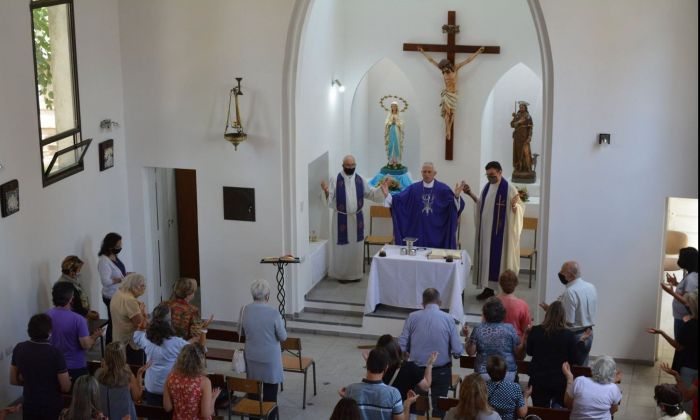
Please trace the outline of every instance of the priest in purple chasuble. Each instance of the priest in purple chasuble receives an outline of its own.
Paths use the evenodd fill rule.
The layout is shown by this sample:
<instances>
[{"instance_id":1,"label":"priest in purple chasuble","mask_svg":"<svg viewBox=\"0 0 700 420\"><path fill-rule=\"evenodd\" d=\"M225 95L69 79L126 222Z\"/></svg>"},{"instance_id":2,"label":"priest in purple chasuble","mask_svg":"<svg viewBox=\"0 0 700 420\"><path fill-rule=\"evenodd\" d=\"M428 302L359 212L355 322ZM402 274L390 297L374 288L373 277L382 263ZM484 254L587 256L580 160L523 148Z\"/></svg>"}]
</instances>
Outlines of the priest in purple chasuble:
<instances>
[{"instance_id":1,"label":"priest in purple chasuble","mask_svg":"<svg viewBox=\"0 0 700 420\"><path fill-rule=\"evenodd\" d=\"M463 184L458 184L454 191L447 185L435 179L436 172L433 163L425 162L421 170L422 180L411 185L401 192L391 197L385 190L386 200L384 204L392 208L393 229L395 244L404 244L404 238L410 237L419 238L413 245L423 247L453 249L457 249L457 240L456 236L459 216L464 207L464 201L459 197L463 189Z\"/></svg>"},{"instance_id":2,"label":"priest in purple chasuble","mask_svg":"<svg viewBox=\"0 0 700 420\"><path fill-rule=\"evenodd\" d=\"M520 266L520 238L523 222L524 206L515 187L502 177L502 168L499 162L488 162L485 168L488 181L478 198L471 190L467 184L463 191L470 196L476 204L475 214L476 242L474 253L474 282L478 288L485 287L481 294L476 297L482 300L494 295L498 287L498 280L501 273L508 269L518 273Z\"/></svg>"},{"instance_id":3,"label":"priest in purple chasuble","mask_svg":"<svg viewBox=\"0 0 700 420\"><path fill-rule=\"evenodd\" d=\"M321 186L323 190L322 199L333 211L332 230L333 234L331 246L331 260L329 270L329 276L342 282L355 281L360 281L362 277L363 259L363 247L365 235L365 222L369 222L369 212L365 215L364 210L369 208L365 202L365 198L382 204L385 198L380 188L370 188L367 181L355 172L356 162L354 156L348 155L343 158L343 170L330 180L330 184L323 182Z\"/></svg>"}]
</instances>

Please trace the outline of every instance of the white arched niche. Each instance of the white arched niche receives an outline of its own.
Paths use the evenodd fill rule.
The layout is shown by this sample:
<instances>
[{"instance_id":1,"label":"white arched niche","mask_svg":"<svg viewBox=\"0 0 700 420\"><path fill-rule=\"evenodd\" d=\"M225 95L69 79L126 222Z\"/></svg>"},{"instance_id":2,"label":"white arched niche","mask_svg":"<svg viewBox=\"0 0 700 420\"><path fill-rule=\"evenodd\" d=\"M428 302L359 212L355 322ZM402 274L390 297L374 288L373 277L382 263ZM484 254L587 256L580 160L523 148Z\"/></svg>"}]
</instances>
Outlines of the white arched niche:
<instances>
[{"instance_id":1,"label":"white arched niche","mask_svg":"<svg viewBox=\"0 0 700 420\"><path fill-rule=\"evenodd\" d=\"M517 111L517 101L525 101L529 103L528 110L533 120L533 131L531 147L531 152L542 156L542 81L532 69L523 63L518 63L503 74L494 85L484 106L481 128L481 168L488 162L495 160L500 162L503 168L503 174L510 180L513 170L513 143L512 136L513 130L510 125L512 118L512 113ZM528 185L528 193L532 196L539 196L539 188L542 171L541 172L541 159L538 163L536 183Z\"/></svg>"},{"instance_id":2,"label":"white arched niche","mask_svg":"<svg viewBox=\"0 0 700 420\"><path fill-rule=\"evenodd\" d=\"M365 74L358 84L353 97L350 116L350 147L358 162L358 170L368 179L376 175L387 162L384 140L384 133L385 121L388 113L379 104L380 98L386 95L394 95L404 98L409 104L408 109L400 115L404 122L404 132L405 136L403 156L403 163L413 175L419 173L420 157L420 130L418 122L419 111L415 108L416 96L413 86L403 71L391 59L383 58L375 63ZM390 98L383 102L388 109L391 99ZM399 107L403 106L399 100Z\"/></svg>"}]
</instances>

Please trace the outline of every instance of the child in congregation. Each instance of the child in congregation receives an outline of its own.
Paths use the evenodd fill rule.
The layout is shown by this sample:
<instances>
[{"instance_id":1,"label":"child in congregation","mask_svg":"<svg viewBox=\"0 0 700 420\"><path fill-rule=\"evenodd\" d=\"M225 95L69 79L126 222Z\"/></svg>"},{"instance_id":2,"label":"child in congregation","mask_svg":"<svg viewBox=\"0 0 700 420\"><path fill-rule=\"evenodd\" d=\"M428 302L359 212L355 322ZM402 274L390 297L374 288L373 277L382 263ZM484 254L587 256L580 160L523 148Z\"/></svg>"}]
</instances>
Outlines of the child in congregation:
<instances>
[{"instance_id":1,"label":"child in congregation","mask_svg":"<svg viewBox=\"0 0 700 420\"><path fill-rule=\"evenodd\" d=\"M487 372L490 378L486 383L488 392L488 403L496 410L503 420L511 420L524 417L527 413L527 400L532 392L532 386L528 386L524 394L519 384L515 382L505 380L507 369L506 361L501 357L497 355L491 355L487 360Z\"/></svg>"}]
</instances>

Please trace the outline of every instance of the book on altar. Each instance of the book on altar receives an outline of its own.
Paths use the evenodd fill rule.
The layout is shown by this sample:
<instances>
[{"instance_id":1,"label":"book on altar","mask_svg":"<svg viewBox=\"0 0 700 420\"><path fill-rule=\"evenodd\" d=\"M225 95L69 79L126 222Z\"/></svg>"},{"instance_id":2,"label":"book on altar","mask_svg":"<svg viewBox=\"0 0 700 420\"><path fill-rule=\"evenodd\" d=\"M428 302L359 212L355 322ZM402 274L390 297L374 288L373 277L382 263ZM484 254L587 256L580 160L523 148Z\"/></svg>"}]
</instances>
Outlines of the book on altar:
<instances>
[{"instance_id":1,"label":"book on altar","mask_svg":"<svg viewBox=\"0 0 700 420\"><path fill-rule=\"evenodd\" d=\"M284 256L270 257L266 257L262 258L261 262L275 262L279 261L284 262L298 262L300 258L290 255L286 255Z\"/></svg>"},{"instance_id":2,"label":"book on altar","mask_svg":"<svg viewBox=\"0 0 700 420\"><path fill-rule=\"evenodd\" d=\"M432 249L429 253L427 257L429 259L445 259L449 256L453 259L461 259L462 254L460 250L436 249Z\"/></svg>"}]
</instances>

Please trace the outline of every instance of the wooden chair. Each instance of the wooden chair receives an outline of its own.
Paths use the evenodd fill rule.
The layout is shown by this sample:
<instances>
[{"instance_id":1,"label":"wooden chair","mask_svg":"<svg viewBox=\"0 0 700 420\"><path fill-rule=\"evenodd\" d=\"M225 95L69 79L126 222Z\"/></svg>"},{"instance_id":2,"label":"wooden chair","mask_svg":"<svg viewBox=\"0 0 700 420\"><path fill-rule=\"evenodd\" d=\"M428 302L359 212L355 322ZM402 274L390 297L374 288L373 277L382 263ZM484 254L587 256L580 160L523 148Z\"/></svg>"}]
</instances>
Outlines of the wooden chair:
<instances>
[{"instance_id":1,"label":"wooden chair","mask_svg":"<svg viewBox=\"0 0 700 420\"><path fill-rule=\"evenodd\" d=\"M222 391L220 398L218 398L215 404L215 415L219 408L228 408L228 398L224 399L222 397L228 396L226 380L224 374L219 374L211 373L207 375L211 382L212 389L216 388L220 388ZM224 405L220 404L224 403Z\"/></svg>"},{"instance_id":2,"label":"wooden chair","mask_svg":"<svg viewBox=\"0 0 700 420\"><path fill-rule=\"evenodd\" d=\"M537 254L537 235L538 219L536 218L525 217L523 220L523 230L529 230L533 231L534 235L534 242L532 248L524 247L520 247L520 257L521 259L525 258L529 259L529 288L533 287L532 286L533 262L534 258L536 262Z\"/></svg>"},{"instance_id":3,"label":"wooden chair","mask_svg":"<svg viewBox=\"0 0 700 420\"><path fill-rule=\"evenodd\" d=\"M688 246L688 235L684 232L672 230L668 230L666 233L665 248L664 267L664 271L676 271L681 269L677 264L678 256L681 249Z\"/></svg>"},{"instance_id":4,"label":"wooden chair","mask_svg":"<svg viewBox=\"0 0 700 420\"><path fill-rule=\"evenodd\" d=\"M232 377L227 376L226 381L229 399L228 419L231 420L231 415L239 416L243 419L244 417L253 418L251 417L267 419L273 410L277 409L277 404L274 402L263 402L263 385L262 381ZM246 396L234 400L234 394L237 392L245 393ZM248 398L247 394L254 394L258 396L258 399L252 399Z\"/></svg>"},{"instance_id":5,"label":"wooden chair","mask_svg":"<svg viewBox=\"0 0 700 420\"><path fill-rule=\"evenodd\" d=\"M527 415L537 415L543 420L569 420L571 411L567 409L559 409L538 407L528 406ZM525 417L527 420L527 416Z\"/></svg>"},{"instance_id":6,"label":"wooden chair","mask_svg":"<svg viewBox=\"0 0 700 420\"><path fill-rule=\"evenodd\" d=\"M391 212L390 208L379 206L370 206L370 222L369 235L366 236L364 240L364 248L363 271L364 274L366 267L366 263L369 263L370 259L369 249L370 245L381 246L388 244L393 244L394 240L393 235L373 235L373 218L386 218L391 219Z\"/></svg>"},{"instance_id":7,"label":"wooden chair","mask_svg":"<svg viewBox=\"0 0 700 420\"><path fill-rule=\"evenodd\" d=\"M476 357L474 356L462 355L460 357L460 367L462 368L471 369L473 370L475 366L475 361Z\"/></svg>"},{"instance_id":8,"label":"wooden chair","mask_svg":"<svg viewBox=\"0 0 700 420\"><path fill-rule=\"evenodd\" d=\"M158 420L162 419L167 420L172 419L172 412L168 412L161 406L154 406L142 404L135 404L136 413L138 418L158 419Z\"/></svg>"},{"instance_id":9,"label":"wooden chair","mask_svg":"<svg viewBox=\"0 0 700 420\"><path fill-rule=\"evenodd\" d=\"M459 402L459 399L453 398L443 397L439 397L438 400L438 406L441 410L445 412L452 408L457 406Z\"/></svg>"},{"instance_id":10,"label":"wooden chair","mask_svg":"<svg viewBox=\"0 0 700 420\"><path fill-rule=\"evenodd\" d=\"M313 376L314 396L317 395L316 378L316 367L314 359L306 357L302 357L302 348L300 338L294 338L290 337L281 344L283 352L282 358L283 368L284 372L303 373L304 377L303 398L303 409L305 409L306 403L307 377L309 367L313 367ZM283 392L283 383L280 388Z\"/></svg>"},{"instance_id":11,"label":"wooden chair","mask_svg":"<svg viewBox=\"0 0 700 420\"><path fill-rule=\"evenodd\" d=\"M462 380L462 378L457 374L452 374L451 379L450 388L449 386L448 390L453 392L453 397L457 398L457 389Z\"/></svg>"},{"instance_id":12,"label":"wooden chair","mask_svg":"<svg viewBox=\"0 0 700 420\"><path fill-rule=\"evenodd\" d=\"M430 415L431 409L431 405L430 400L427 396L419 395L417 399L413 406L416 412L420 414L416 416L416 420L440 420L440 417L433 417Z\"/></svg>"},{"instance_id":13,"label":"wooden chair","mask_svg":"<svg viewBox=\"0 0 700 420\"><path fill-rule=\"evenodd\" d=\"M219 329L209 328L206 335L207 340L223 341L228 342L245 343L245 337L240 337L238 332L230 330Z\"/></svg>"}]
</instances>

